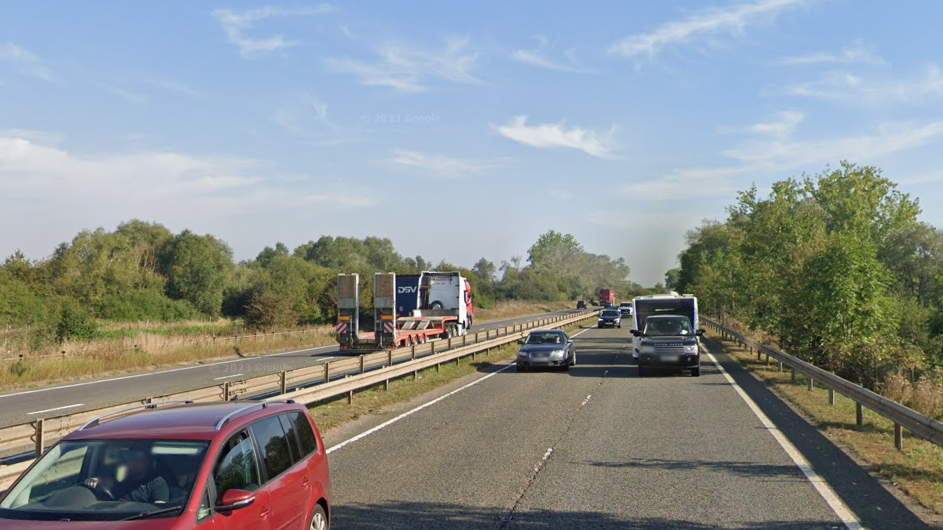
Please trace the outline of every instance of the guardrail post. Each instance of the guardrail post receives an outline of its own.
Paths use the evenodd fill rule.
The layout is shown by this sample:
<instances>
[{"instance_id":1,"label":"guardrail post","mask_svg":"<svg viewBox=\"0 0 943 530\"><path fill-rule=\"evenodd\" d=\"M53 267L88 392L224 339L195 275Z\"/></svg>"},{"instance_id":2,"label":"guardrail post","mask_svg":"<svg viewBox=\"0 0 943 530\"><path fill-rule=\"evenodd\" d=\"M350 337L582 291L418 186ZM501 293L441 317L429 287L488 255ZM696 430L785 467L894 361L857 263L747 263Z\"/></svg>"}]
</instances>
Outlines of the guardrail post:
<instances>
[{"instance_id":1,"label":"guardrail post","mask_svg":"<svg viewBox=\"0 0 943 530\"><path fill-rule=\"evenodd\" d=\"M779 361L778 364L778 373L782 373L784 368L782 361Z\"/></svg>"},{"instance_id":2,"label":"guardrail post","mask_svg":"<svg viewBox=\"0 0 943 530\"><path fill-rule=\"evenodd\" d=\"M863 405L860 403L856 403L856 425L860 427L864 425L864 416Z\"/></svg>"},{"instance_id":3,"label":"guardrail post","mask_svg":"<svg viewBox=\"0 0 943 530\"><path fill-rule=\"evenodd\" d=\"M283 371L279 373L279 384L280 394L286 394L286 388L287 372Z\"/></svg>"},{"instance_id":4,"label":"guardrail post","mask_svg":"<svg viewBox=\"0 0 943 530\"><path fill-rule=\"evenodd\" d=\"M436 343L434 342L430 342L431 350L431 355L434 355L436 352Z\"/></svg>"},{"instance_id":5,"label":"guardrail post","mask_svg":"<svg viewBox=\"0 0 943 530\"><path fill-rule=\"evenodd\" d=\"M903 452L903 432L901 424L895 423L894 425L895 447L898 451Z\"/></svg>"},{"instance_id":6,"label":"guardrail post","mask_svg":"<svg viewBox=\"0 0 943 530\"><path fill-rule=\"evenodd\" d=\"M829 389L829 405L834 406L835 404L835 393L834 389L830 388Z\"/></svg>"},{"instance_id":7,"label":"guardrail post","mask_svg":"<svg viewBox=\"0 0 943 530\"><path fill-rule=\"evenodd\" d=\"M44 447L44 418L39 418L34 423L34 430L35 428L34 439L35 443L34 448L35 457L38 458L43 455Z\"/></svg>"},{"instance_id":8,"label":"guardrail post","mask_svg":"<svg viewBox=\"0 0 943 530\"><path fill-rule=\"evenodd\" d=\"M765 356L765 363L767 367L770 365L770 357L768 353L766 353Z\"/></svg>"},{"instance_id":9,"label":"guardrail post","mask_svg":"<svg viewBox=\"0 0 943 530\"><path fill-rule=\"evenodd\" d=\"M791 366L790 368L791 372L791 381L794 385L797 381L795 368Z\"/></svg>"},{"instance_id":10,"label":"guardrail post","mask_svg":"<svg viewBox=\"0 0 943 530\"><path fill-rule=\"evenodd\" d=\"M365 372L365 366L364 355L360 355L359 358L359 369L361 375Z\"/></svg>"},{"instance_id":11,"label":"guardrail post","mask_svg":"<svg viewBox=\"0 0 943 530\"><path fill-rule=\"evenodd\" d=\"M353 389L347 392L347 399L348 405L352 405L354 393Z\"/></svg>"},{"instance_id":12,"label":"guardrail post","mask_svg":"<svg viewBox=\"0 0 943 530\"><path fill-rule=\"evenodd\" d=\"M450 336L447 340L447 349L450 350L452 349L452 339Z\"/></svg>"},{"instance_id":13,"label":"guardrail post","mask_svg":"<svg viewBox=\"0 0 943 530\"><path fill-rule=\"evenodd\" d=\"M230 383L228 382L223 383L222 394L223 401L230 401Z\"/></svg>"},{"instance_id":14,"label":"guardrail post","mask_svg":"<svg viewBox=\"0 0 943 530\"><path fill-rule=\"evenodd\" d=\"M393 350L388 350L387 355L387 366L392 368L393 364Z\"/></svg>"},{"instance_id":15,"label":"guardrail post","mask_svg":"<svg viewBox=\"0 0 943 530\"><path fill-rule=\"evenodd\" d=\"M330 373L329 362L325 362L323 366L323 382L327 383L328 382L330 381Z\"/></svg>"},{"instance_id":16,"label":"guardrail post","mask_svg":"<svg viewBox=\"0 0 943 530\"><path fill-rule=\"evenodd\" d=\"M477 343L479 342L479 332L475 332L474 338L474 342Z\"/></svg>"},{"instance_id":17,"label":"guardrail post","mask_svg":"<svg viewBox=\"0 0 943 530\"><path fill-rule=\"evenodd\" d=\"M462 347L468 346L467 345L467 334L463 334L462 337Z\"/></svg>"},{"instance_id":18,"label":"guardrail post","mask_svg":"<svg viewBox=\"0 0 943 530\"><path fill-rule=\"evenodd\" d=\"M814 381L812 377L810 377L812 376L808 377L808 386L807 390L811 392L814 388Z\"/></svg>"},{"instance_id":19,"label":"guardrail post","mask_svg":"<svg viewBox=\"0 0 943 530\"><path fill-rule=\"evenodd\" d=\"M414 342L411 347L411 360L415 361L416 359L416 345Z\"/></svg>"}]
</instances>

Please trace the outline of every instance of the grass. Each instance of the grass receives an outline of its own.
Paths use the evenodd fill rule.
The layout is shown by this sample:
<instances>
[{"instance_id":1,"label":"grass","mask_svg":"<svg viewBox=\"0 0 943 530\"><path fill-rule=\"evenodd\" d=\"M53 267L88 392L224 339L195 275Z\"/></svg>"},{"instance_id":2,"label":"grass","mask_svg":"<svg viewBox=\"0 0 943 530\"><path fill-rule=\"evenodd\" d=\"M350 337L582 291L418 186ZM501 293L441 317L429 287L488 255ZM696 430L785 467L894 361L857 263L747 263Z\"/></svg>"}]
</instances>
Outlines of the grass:
<instances>
[{"instance_id":1,"label":"grass","mask_svg":"<svg viewBox=\"0 0 943 530\"><path fill-rule=\"evenodd\" d=\"M541 313L559 311L565 309L571 309L575 308L575 302L537 302L514 300L497 302L493 308L475 308L475 318L479 321L504 319L530 315Z\"/></svg>"},{"instance_id":2,"label":"grass","mask_svg":"<svg viewBox=\"0 0 943 530\"><path fill-rule=\"evenodd\" d=\"M106 340L98 339L84 343L64 343L59 354L24 358L17 361L0 364L0 390L8 390L50 382L59 382L126 372L200 362L227 357L243 357L288 350L320 346L334 343L333 330L329 325L315 328L310 328L304 333L285 335L262 334L236 341L226 337L214 340L211 335L190 336L180 335L156 335L150 334Z\"/></svg>"},{"instance_id":3,"label":"grass","mask_svg":"<svg viewBox=\"0 0 943 530\"><path fill-rule=\"evenodd\" d=\"M866 409L864 425L860 427L855 424L856 411L855 402L836 393L836 405L829 405L827 389L819 387L809 391L807 379L797 374L797 383L793 384L788 370L779 373L775 361L768 366L732 341L726 341L711 333L710 338L772 389L778 395L798 409L831 440L851 454L871 472L881 476L926 508L938 514L943 514L943 449L929 442L907 437L905 432L904 449L901 453L894 446L894 423Z\"/></svg>"}]
</instances>

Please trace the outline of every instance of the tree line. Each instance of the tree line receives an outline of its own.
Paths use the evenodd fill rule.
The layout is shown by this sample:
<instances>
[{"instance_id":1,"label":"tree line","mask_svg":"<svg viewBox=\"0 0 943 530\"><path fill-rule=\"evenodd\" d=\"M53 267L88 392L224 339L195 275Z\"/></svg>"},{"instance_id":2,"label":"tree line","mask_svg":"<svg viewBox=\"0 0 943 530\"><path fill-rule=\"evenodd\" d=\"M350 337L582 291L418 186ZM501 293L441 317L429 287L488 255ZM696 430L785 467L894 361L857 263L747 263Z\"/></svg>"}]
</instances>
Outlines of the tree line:
<instances>
[{"instance_id":1,"label":"tree line","mask_svg":"<svg viewBox=\"0 0 943 530\"><path fill-rule=\"evenodd\" d=\"M630 289L629 268L623 260L586 252L573 236L550 231L539 238L528 253L527 259L514 258L497 265L483 257L469 269L445 262L433 264L420 257L401 256L390 239L373 237L359 238L323 236L290 250L283 242L263 249L254 259L235 262L231 248L219 238L185 230L176 235L159 223L131 220L112 230L81 231L69 242L60 244L49 258L33 262L17 251L0 264L0 326L31 326L34 341L61 341L71 338L92 338L100 321L131 322L145 321L164 322L225 317L241 319L248 328L267 329L333 322L336 315L336 277L338 273L360 273L362 282L361 297L367 306L372 299L372 279L375 272L417 273L424 270L458 270L471 280L479 306L488 307L497 300L514 299L557 301L589 297L600 287Z\"/></svg>"},{"instance_id":2,"label":"tree line","mask_svg":"<svg viewBox=\"0 0 943 530\"><path fill-rule=\"evenodd\" d=\"M666 282L677 290L696 293L704 310L736 319L754 330L765 333L793 355L870 387L878 386L889 373L906 373L911 379L930 374L943 367L943 230L918 220L921 210L918 201L903 192L877 168L843 162L839 168L799 179L793 178L774 183L769 194L762 197L755 187L739 193L724 222L707 221L687 234L687 247L679 256L680 267L666 273Z\"/></svg>"}]
</instances>

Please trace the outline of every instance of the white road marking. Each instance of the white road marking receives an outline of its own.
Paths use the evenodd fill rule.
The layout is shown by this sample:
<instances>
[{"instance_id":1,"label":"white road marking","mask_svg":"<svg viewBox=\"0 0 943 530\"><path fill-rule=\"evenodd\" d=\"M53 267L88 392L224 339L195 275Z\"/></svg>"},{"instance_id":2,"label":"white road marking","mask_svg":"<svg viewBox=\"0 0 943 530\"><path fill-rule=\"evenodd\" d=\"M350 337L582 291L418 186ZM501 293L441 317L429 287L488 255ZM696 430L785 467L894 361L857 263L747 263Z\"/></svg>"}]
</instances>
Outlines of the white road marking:
<instances>
[{"instance_id":1,"label":"white road marking","mask_svg":"<svg viewBox=\"0 0 943 530\"><path fill-rule=\"evenodd\" d=\"M514 364L510 364L496 371L486 375L461 387L439 397L401 414L391 419L338 444L327 449L327 453L329 454L364 438L400 421L401 420L435 404L464 390L480 383L490 378L515 366Z\"/></svg>"},{"instance_id":2,"label":"white road marking","mask_svg":"<svg viewBox=\"0 0 943 530\"><path fill-rule=\"evenodd\" d=\"M591 399L592 395L590 394L584 399L580 406L583 407L585 407Z\"/></svg>"},{"instance_id":3,"label":"white road marking","mask_svg":"<svg viewBox=\"0 0 943 530\"><path fill-rule=\"evenodd\" d=\"M744 401L765 428L774 438L842 522L848 530L865 530L857 517L838 496L828 483L815 472L810 463L763 412L759 407L733 379L712 354L708 352L707 356Z\"/></svg>"},{"instance_id":4,"label":"white road marking","mask_svg":"<svg viewBox=\"0 0 943 530\"><path fill-rule=\"evenodd\" d=\"M401 420L437 403L462 391L478 384L490 378L515 366L513 363L492 373L486 375L461 387L395 417L355 436L328 448L326 452L329 454L364 438L400 421ZM589 330L584 330L570 337L574 337ZM552 448L548 450L546 458L548 458Z\"/></svg>"},{"instance_id":5,"label":"white road marking","mask_svg":"<svg viewBox=\"0 0 943 530\"><path fill-rule=\"evenodd\" d=\"M212 379L215 381L220 380L233 378L245 375L241 373L237 373L232 375L219 377Z\"/></svg>"},{"instance_id":6,"label":"white road marking","mask_svg":"<svg viewBox=\"0 0 943 530\"><path fill-rule=\"evenodd\" d=\"M32 412L27 413L28 415L41 414L61 410L73 408L80 407L84 405L84 403L78 403L76 404L68 405Z\"/></svg>"}]
</instances>

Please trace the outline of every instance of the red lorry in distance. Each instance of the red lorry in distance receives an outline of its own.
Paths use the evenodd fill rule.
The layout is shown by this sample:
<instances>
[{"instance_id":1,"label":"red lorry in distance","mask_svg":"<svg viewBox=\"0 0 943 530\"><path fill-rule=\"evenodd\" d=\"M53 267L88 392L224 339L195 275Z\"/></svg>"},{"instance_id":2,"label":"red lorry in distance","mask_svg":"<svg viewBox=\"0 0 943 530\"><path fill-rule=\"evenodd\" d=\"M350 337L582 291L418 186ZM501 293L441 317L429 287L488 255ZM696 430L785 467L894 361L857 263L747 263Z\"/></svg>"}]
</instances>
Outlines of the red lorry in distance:
<instances>
[{"instance_id":1,"label":"red lorry in distance","mask_svg":"<svg viewBox=\"0 0 943 530\"><path fill-rule=\"evenodd\" d=\"M599 301L600 305L606 307L608 303L610 307L615 305L616 298L616 294L614 290L608 289L599 289Z\"/></svg>"}]
</instances>

